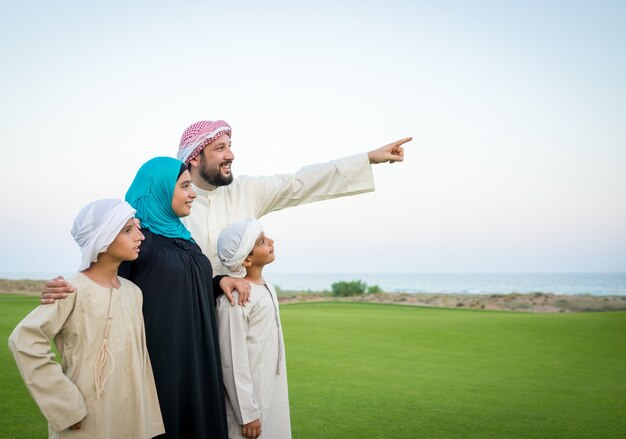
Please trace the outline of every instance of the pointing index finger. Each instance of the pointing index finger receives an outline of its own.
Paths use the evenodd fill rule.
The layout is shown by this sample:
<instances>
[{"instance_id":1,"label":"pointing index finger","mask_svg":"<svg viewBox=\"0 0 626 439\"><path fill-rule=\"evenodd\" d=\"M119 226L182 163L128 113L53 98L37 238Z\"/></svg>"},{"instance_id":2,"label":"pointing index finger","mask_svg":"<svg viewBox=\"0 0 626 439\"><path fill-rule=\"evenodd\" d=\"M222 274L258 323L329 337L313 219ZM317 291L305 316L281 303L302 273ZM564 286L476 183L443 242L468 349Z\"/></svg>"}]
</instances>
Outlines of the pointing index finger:
<instances>
[{"instance_id":1,"label":"pointing index finger","mask_svg":"<svg viewBox=\"0 0 626 439\"><path fill-rule=\"evenodd\" d=\"M412 141L413 138L412 137L408 137L406 138L400 139L393 143L395 146L399 146L411 141Z\"/></svg>"}]
</instances>

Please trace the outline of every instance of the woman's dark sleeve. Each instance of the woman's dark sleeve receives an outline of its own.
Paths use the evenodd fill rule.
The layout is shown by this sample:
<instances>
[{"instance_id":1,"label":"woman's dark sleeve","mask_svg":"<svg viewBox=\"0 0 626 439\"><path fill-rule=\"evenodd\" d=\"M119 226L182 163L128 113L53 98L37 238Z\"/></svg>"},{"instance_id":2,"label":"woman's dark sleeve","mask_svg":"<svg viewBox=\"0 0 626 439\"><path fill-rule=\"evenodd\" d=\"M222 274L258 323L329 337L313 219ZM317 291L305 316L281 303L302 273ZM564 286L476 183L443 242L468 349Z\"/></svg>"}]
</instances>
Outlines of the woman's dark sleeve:
<instances>
[{"instance_id":1,"label":"woman's dark sleeve","mask_svg":"<svg viewBox=\"0 0 626 439\"><path fill-rule=\"evenodd\" d=\"M227 277L226 275L218 275L213 278L213 290L214 298L217 302L218 297L222 294L224 294L220 286L220 282L222 278Z\"/></svg>"},{"instance_id":2,"label":"woman's dark sleeve","mask_svg":"<svg viewBox=\"0 0 626 439\"><path fill-rule=\"evenodd\" d=\"M118 276L124 278L128 280L130 280L131 273L132 261L125 261L120 264L120 265L118 269Z\"/></svg>"}]
</instances>

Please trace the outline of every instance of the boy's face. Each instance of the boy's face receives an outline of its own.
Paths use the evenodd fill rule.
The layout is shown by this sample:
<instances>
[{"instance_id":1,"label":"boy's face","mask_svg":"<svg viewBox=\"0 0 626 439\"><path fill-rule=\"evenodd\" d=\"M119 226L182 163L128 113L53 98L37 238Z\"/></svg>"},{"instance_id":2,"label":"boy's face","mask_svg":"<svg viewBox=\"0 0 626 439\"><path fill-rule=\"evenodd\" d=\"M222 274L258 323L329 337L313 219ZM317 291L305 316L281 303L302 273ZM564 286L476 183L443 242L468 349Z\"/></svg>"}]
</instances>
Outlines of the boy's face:
<instances>
[{"instance_id":1,"label":"boy's face","mask_svg":"<svg viewBox=\"0 0 626 439\"><path fill-rule=\"evenodd\" d=\"M275 260L274 248L274 241L268 237L262 232L256 242L251 253L246 259L250 261L250 265L263 266L269 264Z\"/></svg>"},{"instance_id":2,"label":"boy's face","mask_svg":"<svg viewBox=\"0 0 626 439\"><path fill-rule=\"evenodd\" d=\"M134 218L130 218L107 249L106 253L111 256L122 261L131 261L138 258L141 241L145 239L138 226Z\"/></svg>"}]
</instances>

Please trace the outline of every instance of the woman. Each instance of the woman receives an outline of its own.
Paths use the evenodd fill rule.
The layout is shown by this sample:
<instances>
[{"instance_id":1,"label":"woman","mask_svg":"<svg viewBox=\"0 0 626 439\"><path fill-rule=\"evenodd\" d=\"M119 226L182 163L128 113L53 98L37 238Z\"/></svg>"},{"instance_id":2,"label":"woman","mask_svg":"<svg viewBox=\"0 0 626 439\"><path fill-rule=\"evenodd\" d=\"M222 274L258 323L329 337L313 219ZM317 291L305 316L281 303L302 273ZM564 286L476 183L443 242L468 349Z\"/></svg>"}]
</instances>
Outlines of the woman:
<instances>
[{"instance_id":1,"label":"woman","mask_svg":"<svg viewBox=\"0 0 626 439\"><path fill-rule=\"evenodd\" d=\"M226 438L227 434L222 373L215 315L211 265L179 218L189 215L192 203L196 195L191 187L191 176L183 163L173 158L157 157L146 162L139 170L126 195L126 201L137 210L136 217L140 222L145 237L138 260L122 264L118 274L137 284L143 292L143 309L148 351L151 359L162 414L167 438Z\"/></svg>"}]
</instances>

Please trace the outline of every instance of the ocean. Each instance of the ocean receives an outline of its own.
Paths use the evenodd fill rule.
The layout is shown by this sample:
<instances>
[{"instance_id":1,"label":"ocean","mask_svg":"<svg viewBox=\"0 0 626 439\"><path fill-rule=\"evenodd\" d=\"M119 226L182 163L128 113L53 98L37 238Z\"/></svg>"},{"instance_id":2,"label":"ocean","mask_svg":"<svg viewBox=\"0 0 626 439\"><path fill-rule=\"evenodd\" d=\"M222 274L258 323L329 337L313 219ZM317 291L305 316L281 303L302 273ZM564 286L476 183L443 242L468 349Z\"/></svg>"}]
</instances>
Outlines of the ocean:
<instances>
[{"instance_id":1,"label":"ocean","mask_svg":"<svg viewBox=\"0 0 626 439\"><path fill-rule=\"evenodd\" d=\"M333 282L362 280L369 286L377 285L385 292L425 293L452 294L456 293L467 294L487 294L532 293L538 292L564 294L615 295L626 296L626 273L437 273L433 274L423 273L274 273L267 269L264 277L275 286L283 290L314 291L330 290ZM66 275L70 273L26 273L0 273L0 278L13 279L50 279L57 275Z\"/></svg>"},{"instance_id":2,"label":"ocean","mask_svg":"<svg viewBox=\"0 0 626 439\"><path fill-rule=\"evenodd\" d=\"M315 291L330 290L332 283L339 281L350 281L361 280L369 286L377 285L385 292L482 294L533 293L537 292L565 294L614 295L626 295L626 273L439 273L433 274L421 273L273 273L268 271L265 277L268 281L284 290L310 290Z\"/></svg>"}]
</instances>

